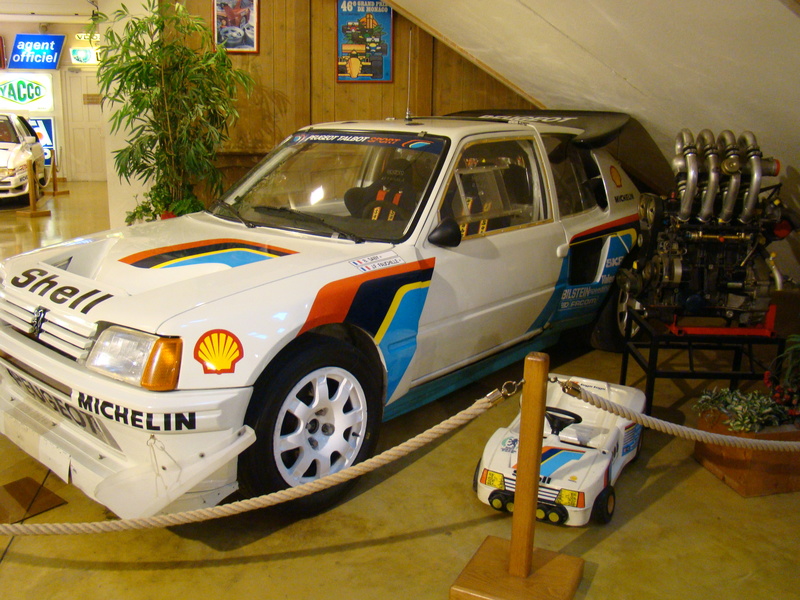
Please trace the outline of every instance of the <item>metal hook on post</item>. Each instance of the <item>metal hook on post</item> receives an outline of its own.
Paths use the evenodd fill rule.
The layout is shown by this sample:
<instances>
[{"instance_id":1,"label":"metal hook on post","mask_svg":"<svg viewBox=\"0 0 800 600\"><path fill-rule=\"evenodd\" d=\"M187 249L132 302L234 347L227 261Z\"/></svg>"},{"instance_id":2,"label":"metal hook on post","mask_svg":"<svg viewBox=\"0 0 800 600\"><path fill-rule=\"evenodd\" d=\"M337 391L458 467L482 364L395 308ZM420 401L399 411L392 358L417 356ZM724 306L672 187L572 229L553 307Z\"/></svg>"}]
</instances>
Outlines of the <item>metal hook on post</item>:
<instances>
[{"instance_id":1,"label":"metal hook on post","mask_svg":"<svg viewBox=\"0 0 800 600\"><path fill-rule=\"evenodd\" d=\"M491 536L486 539L450 589L450 600L488 599L507 600L538 599L567 600L573 598L581 581L584 563L583 559L534 547L534 539L545 408L549 366L549 355L533 351L525 359L521 409L520 438L518 453L517 474L511 537L510 541Z\"/></svg>"}]
</instances>

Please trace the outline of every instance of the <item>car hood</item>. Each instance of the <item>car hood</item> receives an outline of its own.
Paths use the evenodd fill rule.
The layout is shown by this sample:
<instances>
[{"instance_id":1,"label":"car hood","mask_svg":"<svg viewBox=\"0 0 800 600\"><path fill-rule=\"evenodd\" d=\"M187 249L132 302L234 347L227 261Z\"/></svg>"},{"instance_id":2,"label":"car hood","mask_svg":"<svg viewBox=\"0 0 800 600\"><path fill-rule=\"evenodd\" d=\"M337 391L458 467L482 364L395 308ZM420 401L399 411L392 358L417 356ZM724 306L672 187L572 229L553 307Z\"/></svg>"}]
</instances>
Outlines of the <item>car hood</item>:
<instances>
[{"instance_id":1,"label":"car hood","mask_svg":"<svg viewBox=\"0 0 800 600\"><path fill-rule=\"evenodd\" d=\"M549 487L579 490L584 489L588 483L587 478L591 472L598 472L591 468L597 461L603 460L604 455L596 449L562 443L557 436L549 434L543 439L540 469L540 483ZM494 439L501 443L496 444L490 468L507 474L516 473L518 458L518 448L519 430L513 426L503 430L498 430ZM604 472L601 468L600 473Z\"/></svg>"},{"instance_id":2,"label":"car hood","mask_svg":"<svg viewBox=\"0 0 800 600\"><path fill-rule=\"evenodd\" d=\"M18 144L0 143L0 167L13 167L18 166L20 160L21 148Z\"/></svg>"},{"instance_id":3,"label":"car hood","mask_svg":"<svg viewBox=\"0 0 800 600\"><path fill-rule=\"evenodd\" d=\"M250 228L205 214L198 214L125 228L85 237L8 259L3 265L4 293L26 303L67 314L75 318L135 325L139 329L156 331L161 324L180 313L252 288L277 282L335 264L351 261L390 249L390 244L352 242L266 228Z\"/></svg>"}]
</instances>

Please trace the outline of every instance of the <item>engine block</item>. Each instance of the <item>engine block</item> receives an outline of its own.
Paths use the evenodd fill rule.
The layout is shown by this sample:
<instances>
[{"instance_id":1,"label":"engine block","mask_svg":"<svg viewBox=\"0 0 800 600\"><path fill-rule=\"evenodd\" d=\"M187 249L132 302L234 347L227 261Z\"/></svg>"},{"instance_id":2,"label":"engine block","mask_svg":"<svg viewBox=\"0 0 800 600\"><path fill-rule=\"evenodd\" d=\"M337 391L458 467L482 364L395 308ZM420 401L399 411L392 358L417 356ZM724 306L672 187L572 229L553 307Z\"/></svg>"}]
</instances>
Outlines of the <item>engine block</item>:
<instances>
[{"instance_id":1,"label":"engine block","mask_svg":"<svg viewBox=\"0 0 800 600\"><path fill-rule=\"evenodd\" d=\"M708 129L701 131L696 140L689 129L684 129L677 135L673 168L676 175L676 189L667 199L650 193L641 196L639 209L640 225L639 252L632 268L621 269L617 282L652 316L671 323L684 316L712 317L722 319L727 326L747 327L761 323L770 304L770 293L783 287L783 278L765 246L778 238L774 228L782 219L782 206L778 196L780 185L763 186L762 179L779 175L780 164L776 159L763 157L754 134L746 131L737 138L727 129L717 139Z\"/></svg>"}]
</instances>

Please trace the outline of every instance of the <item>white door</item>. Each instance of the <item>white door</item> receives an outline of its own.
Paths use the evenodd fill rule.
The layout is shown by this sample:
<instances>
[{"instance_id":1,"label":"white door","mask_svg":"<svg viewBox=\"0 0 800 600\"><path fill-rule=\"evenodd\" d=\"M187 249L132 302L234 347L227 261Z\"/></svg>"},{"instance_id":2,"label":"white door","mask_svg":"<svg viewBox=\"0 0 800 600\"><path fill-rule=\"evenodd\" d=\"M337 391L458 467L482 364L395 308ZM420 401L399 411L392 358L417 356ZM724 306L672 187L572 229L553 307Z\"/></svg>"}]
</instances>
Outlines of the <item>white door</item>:
<instances>
[{"instance_id":1,"label":"white door","mask_svg":"<svg viewBox=\"0 0 800 600\"><path fill-rule=\"evenodd\" d=\"M63 96L65 100L64 115L65 121L66 143L59 151L58 161L60 174L74 181L106 181L106 162L105 143L103 131L104 123L101 110L95 70L77 69L67 69L63 79Z\"/></svg>"},{"instance_id":2,"label":"white door","mask_svg":"<svg viewBox=\"0 0 800 600\"><path fill-rule=\"evenodd\" d=\"M557 256L557 248L565 243L565 233L561 224L553 220L552 206L544 192L543 180L537 167L533 139L503 139L470 144L463 149L457 167L452 173L440 212L441 218L452 217L461 228L463 239L457 247L447 248L425 243L424 258L435 258L434 272L419 326L418 350L413 363L412 385L443 374L526 338L553 293L563 260Z\"/></svg>"}]
</instances>

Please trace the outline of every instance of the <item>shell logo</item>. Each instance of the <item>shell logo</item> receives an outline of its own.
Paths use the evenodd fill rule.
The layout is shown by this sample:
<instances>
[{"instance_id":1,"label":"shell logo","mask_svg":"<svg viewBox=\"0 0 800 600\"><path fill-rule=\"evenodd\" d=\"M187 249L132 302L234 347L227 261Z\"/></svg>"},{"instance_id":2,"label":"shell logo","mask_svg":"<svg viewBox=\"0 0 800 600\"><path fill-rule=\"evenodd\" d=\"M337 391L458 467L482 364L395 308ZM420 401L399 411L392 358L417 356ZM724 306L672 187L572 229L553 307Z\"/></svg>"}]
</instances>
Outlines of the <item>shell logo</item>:
<instances>
[{"instance_id":1,"label":"shell logo","mask_svg":"<svg viewBox=\"0 0 800 600\"><path fill-rule=\"evenodd\" d=\"M207 332L200 337L194 349L194 358L201 363L205 374L216 374L233 373L237 362L243 357L243 347L239 339L229 331L219 329Z\"/></svg>"},{"instance_id":2,"label":"shell logo","mask_svg":"<svg viewBox=\"0 0 800 600\"><path fill-rule=\"evenodd\" d=\"M612 180L616 186L616 187L621 188L622 186L622 179L620 174L617 168L613 164L610 168L610 175Z\"/></svg>"}]
</instances>

